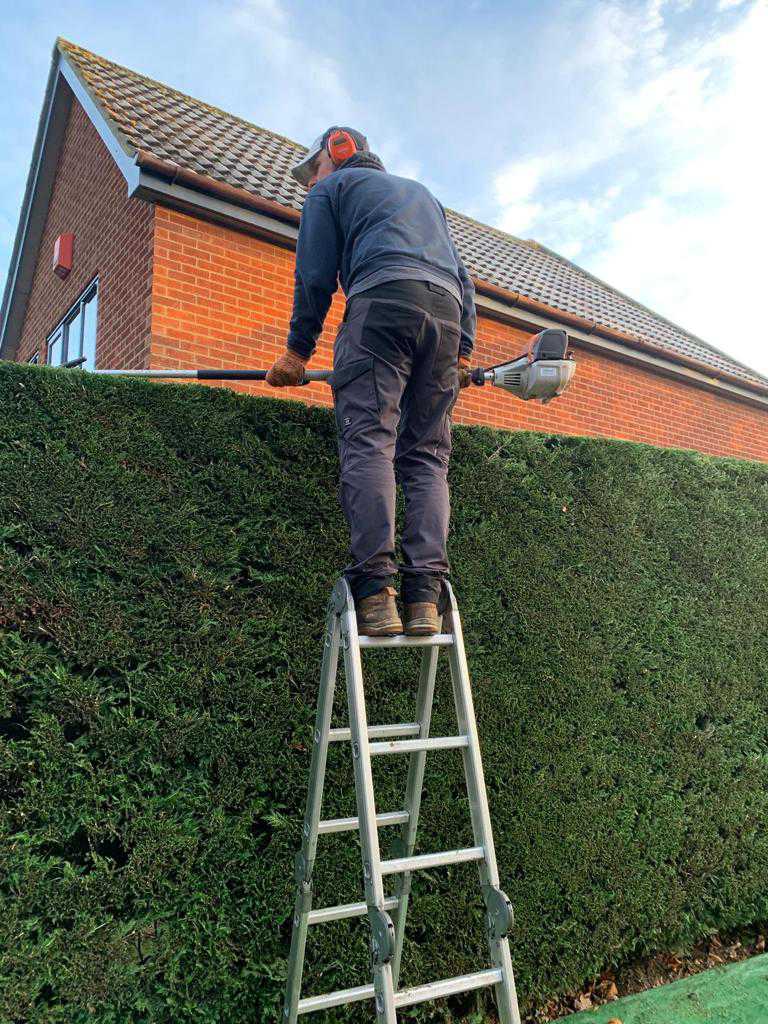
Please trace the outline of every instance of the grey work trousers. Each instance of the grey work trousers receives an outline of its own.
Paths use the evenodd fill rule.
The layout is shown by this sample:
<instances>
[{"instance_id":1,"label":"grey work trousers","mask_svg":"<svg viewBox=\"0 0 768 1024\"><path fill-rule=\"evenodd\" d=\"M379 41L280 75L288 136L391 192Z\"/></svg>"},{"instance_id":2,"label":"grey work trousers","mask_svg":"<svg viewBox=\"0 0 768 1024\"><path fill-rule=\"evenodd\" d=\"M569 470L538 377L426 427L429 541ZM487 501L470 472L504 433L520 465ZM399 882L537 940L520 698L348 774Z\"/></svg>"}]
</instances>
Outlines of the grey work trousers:
<instances>
[{"instance_id":1,"label":"grey work trousers","mask_svg":"<svg viewBox=\"0 0 768 1024\"><path fill-rule=\"evenodd\" d=\"M349 526L351 563L343 570L357 601L392 583L399 568L402 574L402 595L405 602L438 601L441 583L449 574L446 546L450 509L447 476L451 445L451 412L458 396L458 358L461 310L458 302L447 290L428 282L399 280L385 283L351 297L335 341L332 384L340 457L340 500ZM395 557L396 480L402 484L405 500L405 523L401 540L402 560L399 567Z\"/></svg>"}]
</instances>

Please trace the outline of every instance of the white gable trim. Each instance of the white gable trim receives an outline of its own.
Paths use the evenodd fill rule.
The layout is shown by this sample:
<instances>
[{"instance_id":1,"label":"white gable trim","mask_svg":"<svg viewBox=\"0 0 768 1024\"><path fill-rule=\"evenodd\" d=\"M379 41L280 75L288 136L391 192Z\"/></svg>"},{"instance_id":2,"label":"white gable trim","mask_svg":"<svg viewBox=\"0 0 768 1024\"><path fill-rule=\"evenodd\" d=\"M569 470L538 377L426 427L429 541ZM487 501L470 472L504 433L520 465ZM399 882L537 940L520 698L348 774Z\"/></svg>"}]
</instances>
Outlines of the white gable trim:
<instances>
[{"instance_id":1,"label":"white gable trim","mask_svg":"<svg viewBox=\"0 0 768 1024\"><path fill-rule=\"evenodd\" d=\"M23 324L35 269L35 261L47 215L51 190L57 167L59 150L69 116L72 95L70 90L61 87L56 49L42 107L6 283L0 313L0 358L14 359Z\"/></svg>"},{"instance_id":2,"label":"white gable trim","mask_svg":"<svg viewBox=\"0 0 768 1024\"><path fill-rule=\"evenodd\" d=\"M74 96L82 106L127 182L129 191L138 185L139 171L127 149L120 131L104 117L70 62L55 46L24 195L0 313L0 359L15 359L23 326L41 241L47 217L53 184L58 167L60 151Z\"/></svg>"},{"instance_id":3,"label":"white gable trim","mask_svg":"<svg viewBox=\"0 0 768 1024\"><path fill-rule=\"evenodd\" d=\"M117 125L106 117L94 100L81 79L75 67L65 54L59 54L59 70L92 123L126 181L129 193L138 186L139 170L135 163L128 143Z\"/></svg>"}]
</instances>

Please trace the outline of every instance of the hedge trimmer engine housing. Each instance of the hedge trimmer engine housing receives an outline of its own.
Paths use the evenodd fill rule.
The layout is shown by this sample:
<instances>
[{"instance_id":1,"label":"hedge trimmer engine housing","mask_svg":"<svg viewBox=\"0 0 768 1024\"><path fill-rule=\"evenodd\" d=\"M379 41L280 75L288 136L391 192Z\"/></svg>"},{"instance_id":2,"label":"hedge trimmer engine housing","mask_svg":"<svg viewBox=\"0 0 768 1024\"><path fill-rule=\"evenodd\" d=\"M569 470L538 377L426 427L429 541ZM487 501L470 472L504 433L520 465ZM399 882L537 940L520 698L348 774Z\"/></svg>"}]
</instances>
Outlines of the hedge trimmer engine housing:
<instances>
[{"instance_id":1,"label":"hedge trimmer engine housing","mask_svg":"<svg viewBox=\"0 0 768 1024\"><path fill-rule=\"evenodd\" d=\"M544 404L563 393L569 385L574 374L576 365L568 350L568 337L563 329L545 329L532 338L528 350L513 360L486 369L478 368L471 371L471 380L473 384L481 386L488 382L509 392L523 400L539 399Z\"/></svg>"}]
</instances>

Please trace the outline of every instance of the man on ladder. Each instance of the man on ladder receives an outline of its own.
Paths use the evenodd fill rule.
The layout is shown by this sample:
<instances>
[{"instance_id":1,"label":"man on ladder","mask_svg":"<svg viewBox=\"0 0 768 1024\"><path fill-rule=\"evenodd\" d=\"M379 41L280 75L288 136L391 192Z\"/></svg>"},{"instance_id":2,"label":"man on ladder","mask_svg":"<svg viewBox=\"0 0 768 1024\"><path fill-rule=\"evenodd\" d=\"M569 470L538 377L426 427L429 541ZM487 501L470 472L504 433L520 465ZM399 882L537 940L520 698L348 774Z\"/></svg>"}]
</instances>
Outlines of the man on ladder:
<instances>
[{"instance_id":1,"label":"man on ladder","mask_svg":"<svg viewBox=\"0 0 768 1024\"><path fill-rule=\"evenodd\" d=\"M287 349L269 371L266 382L277 387L300 384L340 278L348 302L335 343L332 385L339 438L342 504L351 534L351 562L344 571L355 601L359 634L378 637L404 632L395 601L395 472L402 484L406 503L402 566L406 634L433 635L439 630L438 602L442 580L449 574L446 546L450 510L447 477L451 445L451 412L461 387L470 383L469 366L476 324L473 285L453 243L442 206L421 183L388 174L362 134L349 128L329 127L291 172L309 191L302 214L297 247L295 295Z\"/></svg>"},{"instance_id":2,"label":"man on ladder","mask_svg":"<svg viewBox=\"0 0 768 1024\"><path fill-rule=\"evenodd\" d=\"M286 351L265 378L276 387L300 384L340 278L348 302L335 344L332 384L339 439L342 503L351 533L351 563L333 590L328 611L301 852L296 859L296 896L283 1018L286 1024L297 1024L298 1016L372 998L377 1024L397 1024L397 1010L430 999L491 987L496 995L500 1024L520 1024L507 935L512 923L512 906L500 886L460 619L448 576L446 541L449 517L447 473L451 445L450 415L461 385L470 383L469 361L476 323L473 286L453 244L442 207L421 184L387 174L361 134L333 126L318 139L292 173L310 190L303 209L298 241L294 308ZM470 974L403 989L398 987L412 872L471 861L478 866L491 965ZM463 759L473 846L416 856L415 852L426 753L431 750L460 750ZM371 936L372 984L300 998L308 928L367 914ZM361 654L367 647L422 650L415 721L368 726ZM313 870L320 836L345 830L359 832L365 901L313 910ZM358 816L321 819L326 760L330 743L348 740L351 745ZM398 811L377 812L370 759L403 754L410 756L404 806ZM439 651L447 649L458 728L457 736L430 737L430 722ZM406 505L402 568L406 635L395 604L395 472L404 486ZM350 727L331 728L338 660L342 649ZM388 858L381 853L378 830L395 825L401 830ZM385 892L385 877L394 893Z\"/></svg>"}]
</instances>

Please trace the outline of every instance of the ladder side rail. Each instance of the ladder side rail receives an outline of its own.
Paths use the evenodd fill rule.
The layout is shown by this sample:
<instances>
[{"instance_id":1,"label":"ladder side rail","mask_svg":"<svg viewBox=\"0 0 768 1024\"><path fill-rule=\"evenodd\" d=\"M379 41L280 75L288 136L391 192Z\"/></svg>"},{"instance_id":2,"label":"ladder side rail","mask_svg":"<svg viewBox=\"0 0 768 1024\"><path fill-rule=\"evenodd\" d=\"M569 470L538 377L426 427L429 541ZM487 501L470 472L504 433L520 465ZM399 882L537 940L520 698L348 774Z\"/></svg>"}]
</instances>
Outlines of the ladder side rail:
<instances>
[{"instance_id":1,"label":"ladder side rail","mask_svg":"<svg viewBox=\"0 0 768 1024\"><path fill-rule=\"evenodd\" d=\"M329 741L329 735L338 666L341 632L339 616L331 602L327 618L310 768L310 777L302 836L302 848L297 858L296 867L297 890L289 958L284 1009L284 1017L289 1024L297 1024L309 918L312 907L312 875L316 853Z\"/></svg>"},{"instance_id":2,"label":"ladder side rail","mask_svg":"<svg viewBox=\"0 0 768 1024\"><path fill-rule=\"evenodd\" d=\"M449 648L449 662L459 731L468 736L469 744L462 751L472 827L475 843L484 848L484 858L478 864L481 884L486 892L486 886L499 890L499 878L475 714L461 623L456 600L449 582L444 581L448 599L448 616L455 643ZM489 952L494 963L501 971L501 981L494 986L498 1010L501 1024L521 1024L507 936L497 938L488 932Z\"/></svg>"},{"instance_id":3,"label":"ladder side rail","mask_svg":"<svg viewBox=\"0 0 768 1024\"><path fill-rule=\"evenodd\" d=\"M421 750L410 755L404 807L409 815L408 821L403 825L400 838L401 856L410 857L415 847L426 759L426 751ZM429 736L439 653L439 646L425 648L422 656L416 706L416 719L419 723L419 740L426 740ZM394 988L398 987L411 882L411 871L406 871L398 877L396 890L399 900L395 918L396 935L392 970Z\"/></svg>"},{"instance_id":4,"label":"ladder side rail","mask_svg":"<svg viewBox=\"0 0 768 1024\"><path fill-rule=\"evenodd\" d=\"M341 622L350 727L366 902L371 922L373 909L383 919L385 902L369 745L369 738L361 659L354 602L347 580L342 579L337 586L343 590L346 600ZM373 976L377 1024L397 1024L391 961L377 956L373 953Z\"/></svg>"},{"instance_id":5,"label":"ladder side rail","mask_svg":"<svg viewBox=\"0 0 768 1024\"><path fill-rule=\"evenodd\" d=\"M452 620L452 627L456 641L449 653L449 664L459 732L467 736L469 745L462 749L467 790L470 804L470 815L475 845L483 846L486 855L480 866L483 884L499 885L498 869L496 859L476 721L459 614L451 591L451 604L448 613Z\"/></svg>"}]
</instances>

